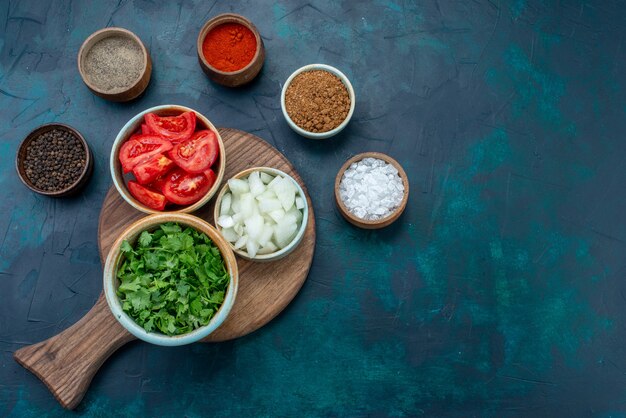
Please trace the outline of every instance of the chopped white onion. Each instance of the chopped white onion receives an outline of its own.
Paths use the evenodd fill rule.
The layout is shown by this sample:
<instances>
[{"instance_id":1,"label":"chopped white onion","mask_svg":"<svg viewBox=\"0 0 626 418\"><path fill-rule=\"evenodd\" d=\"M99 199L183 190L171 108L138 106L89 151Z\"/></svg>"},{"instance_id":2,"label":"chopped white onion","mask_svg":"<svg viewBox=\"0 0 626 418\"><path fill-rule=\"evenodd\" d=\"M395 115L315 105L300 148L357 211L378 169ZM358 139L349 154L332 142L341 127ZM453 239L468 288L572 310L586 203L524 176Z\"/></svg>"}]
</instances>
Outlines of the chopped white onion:
<instances>
[{"instance_id":1,"label":"chopped white onion","mask_svg":"<svg viewBox=\"0 0 626 418\"><path fill-rule=\"evenodd\" d=\"M227 215L223 215L218 218L218 219L217 223L223 228L230 228L234 227L235 223L232 217L232 216Z\"/></svg>"},{"instance_id":2,"label":"chopped white onion","mask_svg":"<svg viewBox=\"0 0 626 418\"><path fill-rule=\"evenodd\" d=\"M248 180L251 194L254 196L258 196L259 195L265 191L265 186L262 181L261 182L260 176L258 171L254 171L249 175Z\"/></svg>"},{"instance_id":3,"label":"chopped white onion","mask_svg":"<svg viewBox=\"0 0 626 418\"><path fill-rule=\"evenodd\" d=\"M224 238L228 241L232 243L232 242L236 242L239 238L239 234L236 233L233 228L223 228L221 231Z\"/></svg>"},{"instance_id":4,"label":"chopped white onion","mask_svg":"<svg viewBox=\"0 0 626 418\"><path fill-rule=\"evenodd\" d=\"M236 195L241 195L241 194L249 192L249 185L247 181L239 179L229 179L228 182L229 187L232 193Z\"/></svg>"},{"instance_id":5,"label":"chopped white onion","mask_svg":"<svg viewBox=\"0 0 626 418\"><path fill-rule=\"evenodd\" d=\"M276 176L264 172L254 171L245 179L231 179L227 182L231 191L223 196L220 206L220 215L217 221L225 238L232 243L235 249L247 251L248 256L253 258L258 254L270 254L288 245L295 237L303 219L303 210L306 204L304 197L300 195L298 189L292 179L288 177Z\"/></svg>"},{"instance_id":6,"label":"chopped white onion","mask_svg":"<svg viewBox=\"0 0 626 418\"><path fill-rule=\"evenodd\" d=\"M270 217L274 220L275 223L279 222L285 215L286 213L281 207L280 209L273 211L269 213Z\"/></svg>"},{"instance_id":7,"label":"chopped white onion","mask_svg":"<svg viewBox=\"0 0 626 418\"><path fill-rule=\"evenodd\" d=\"M274 189L276 185L282 181L283 177L279 175L278 175L271 181L270 182L267 186L269 189Z\"/></svg>"},{"instance_id":8,"label":"chopped white onion","mask_svg":"<svg viewBox=\"0 0 626 418\"><path fill-rule=\"evenodd\" d=\"M266 247L272 236L274 232L273 226L267 223L264 223L262 231L258 239L259 244L263 247Z\"/></svg>"},{"instance_id":9,"label":"chopped white onion","mask_svg":"<svg viewBox=\"0 0 626 418\"><path fill-rule=\"evenodd\" d=\"M283 248L292 240L293 236L296 231L297 227L297 223L289 223L281 222L274 227L274 234L278 247Z\"/></svg>"},{"instance_id":10,"label":"chopped white onion","mask_svg":"<svg viewBox=\"0 0 626 418\"><path fill-rule=\"evenodd\" d=\"M260 173L260 178L263 183L266 184L270 183L273 179L274 177L267 173L263 172Z\"/></svg>"},{"instance_id":11,"label":"chopped white onion","mask_svg":"<svg viewBox=\"0 0 626 418\"><path fill-rule=\"evenodd\" d=\"M294 206L287 212L285 216L289 216L294 218L296 222L300 222L302 220L303 216L302 211L298 209Z\"/></svg>"},{"instance_id":12,"label":"chopped white onion","mask_svg":"<svg viewBox=\"0 0 626 418\"><path fill-rule=\"evenodd\" d=\"M240 237L237 235L238 238L235 243L234 246L235 249L239 249L246 245L248 238L247 234Z\"/></svg>"},{"instance_id":13,"label":"chopped white onion","mask_svg":"<svg viewBox=\"0 0 626 418\"><path fill-rule=\"evenodd\" d=\"M257 251L257 254L261 254L259 255L265 254L269 254L274 252L278 250L278 248L273 242L269 241L268 243Z\"/></svg>"},{"instance_id":14,"label":"chopped white onion","mask_svg":"<svg viewBox=\"0 0 626 418\"><path fill-rule=\"evenodd\" d=\"M295 201L295 192L296 190L292 183L290 179L282 179L281 181L275 184L274 189L275 193L283 208L287 211L294 205Z\"/></svg>"},{"instance_id":15,"label":"chopped white onion","mask_svg":"<svg viewBox=\"0 0 626 418\"><path fill-rule=\"evenodd\" d=\"M246 249L249 256L253 258L255 257L259 248L259 246L256 242L249 238L248 239L246 243Z\"/></svg>"},{"instance_id":16,"label":"chopped white onion","mask_svg":"<svg viewBox=\"0 0 626 418\"><path fill-rule=\"evenodd\" d=\"M250 217L256 213L257 209L257 204L251 193L246 193L241 196L241 201L240 210L242 215L244 219Z\"/></svg>"},{"instance_id":17,"label":"chopped white onion","mask_svg":"<svg viewBox=\"0 0 626 418\"><path fill-rule=\"evenodd\" d=\"M241 205L240 204L240 200L239 195L237 195L233 194L231 201L231 209L234 213L238 213L240 210Z\"/></svg>"},{"instance_id":18,"label":"chopped white onion","mask_svg":"<svg viewBox=\"0 0 626 418\"><path fill-rule=\"evenodd\" d=\"M263 226L264 228L265 221L261 215L255 214L248 218L244 221L246 232L250 239L257 240L263 231Z\"/></svg>"},{"instance_id":19,"label":"chopped white onion","mask_svg":"<svg viewBox=\"0 0 626 418\"><path fill-rule=\"evenodd\" d=\"M259 209L261 213L268 213L276 210L281 209L282 206L280 201L278 199L274 198L266 198L268 199L260 200L259 203Z\"/></svg>"}]
</instances>

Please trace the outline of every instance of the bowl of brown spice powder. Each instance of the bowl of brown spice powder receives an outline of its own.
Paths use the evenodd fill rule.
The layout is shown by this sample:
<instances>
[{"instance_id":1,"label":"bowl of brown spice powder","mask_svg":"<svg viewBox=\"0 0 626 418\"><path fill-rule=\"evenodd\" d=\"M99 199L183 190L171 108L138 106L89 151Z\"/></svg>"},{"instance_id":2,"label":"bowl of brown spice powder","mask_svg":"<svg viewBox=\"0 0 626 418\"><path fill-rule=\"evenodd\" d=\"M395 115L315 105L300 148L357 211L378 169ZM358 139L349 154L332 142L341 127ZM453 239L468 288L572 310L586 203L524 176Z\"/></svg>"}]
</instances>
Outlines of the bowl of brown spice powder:
<instances>
[{"instance_id":1,"label":"bowl of brown spice powder","mask_svg":"<svg viewBox=\"0 0 626 418\"><path fill-rule=\"evenodd\" d=\"M297 70L288 78L283 87L281 95L281 106L284 117L291 128L297 133L305 137L315 139L325 139L333 136L343 130L350 120L353 114L355 106L355 95L354 90L348 78L336 68L325 64L310 64Z\"/></svg>"}]
</instances>

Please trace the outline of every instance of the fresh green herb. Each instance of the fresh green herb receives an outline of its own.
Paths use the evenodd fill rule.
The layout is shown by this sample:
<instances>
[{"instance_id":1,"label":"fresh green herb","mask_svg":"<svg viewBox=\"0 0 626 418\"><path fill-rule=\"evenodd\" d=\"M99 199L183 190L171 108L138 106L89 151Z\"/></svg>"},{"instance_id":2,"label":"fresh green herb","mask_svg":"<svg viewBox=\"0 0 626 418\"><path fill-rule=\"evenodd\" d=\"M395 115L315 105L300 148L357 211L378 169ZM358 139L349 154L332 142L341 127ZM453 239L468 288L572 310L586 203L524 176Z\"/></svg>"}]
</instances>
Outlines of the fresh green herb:
<instances>
[{"instance_id":1,"label":"fresh green herb","mask_svg":"<svg viewBox=\"0 0 626 418\"><path fill-rule=\"evenodd\" d=\"M220 252L207 235L192 228L183 228L175 223L165 223L153 232L144 231L140 235L134 247L125 240L120 247L124 260L116 275L121 281L117 291L124 311L148 332L157 330L167 335L178 335L188 333L201 326L207 325L222 304L230 279Z\"/></svg>"}]
</instances>

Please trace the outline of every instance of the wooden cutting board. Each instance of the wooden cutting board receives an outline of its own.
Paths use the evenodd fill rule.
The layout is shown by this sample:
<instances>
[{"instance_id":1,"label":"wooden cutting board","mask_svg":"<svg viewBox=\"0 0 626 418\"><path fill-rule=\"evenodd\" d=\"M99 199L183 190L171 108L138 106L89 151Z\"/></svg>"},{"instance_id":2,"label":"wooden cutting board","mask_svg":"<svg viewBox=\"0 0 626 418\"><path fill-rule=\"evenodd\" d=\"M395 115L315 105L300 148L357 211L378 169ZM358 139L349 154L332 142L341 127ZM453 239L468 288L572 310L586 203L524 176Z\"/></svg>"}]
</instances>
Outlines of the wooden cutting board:
<instances>
[{"instance_id":1,"label":"wooden cutting board","mask_svg":"<svg viewBox=\"0 0 626 418\"><path fill-rule=\"evenodd\" d=\"M237 257L240 283L235 304L224 324L202 342L219 342L241 337L258 329L269 322L291 302L305 281L313 258L315 243L315 223L313 207L306 188L292 165L279 151L257 136L236 129L219 128L226 150L226 163L225 180L248 167L265 166L277 168L291 175L302 187L305 192L309 206L308 224L302 242L289 256L277 261L257 264ZM73 409L80 403L95 373L109 356L126 343L136 339L115 320L102 293L94 307L78 322L63 332L42 342L16 350L14 356L17 362L32 372L45 383L64 408ZM111 246L119 234L130 224L146 215L135 210L123 200L115 188L111 187L106 196L100 214L98 239L101 259L103 263ZM212 202L193 214L214 224L213 213L214 202Z\"/></svg>"}]
</instances>

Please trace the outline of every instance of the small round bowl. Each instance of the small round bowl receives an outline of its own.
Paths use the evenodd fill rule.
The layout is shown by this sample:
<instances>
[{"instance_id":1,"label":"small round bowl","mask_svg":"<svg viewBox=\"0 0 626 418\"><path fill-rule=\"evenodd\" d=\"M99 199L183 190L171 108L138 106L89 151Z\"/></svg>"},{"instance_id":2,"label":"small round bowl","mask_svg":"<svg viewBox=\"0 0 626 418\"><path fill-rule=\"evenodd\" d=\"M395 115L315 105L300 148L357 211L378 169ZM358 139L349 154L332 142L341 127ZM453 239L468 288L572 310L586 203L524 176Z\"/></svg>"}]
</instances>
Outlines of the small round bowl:
<instances>
[{"instance_id":1,"label":"small round bowl","mask_svg":"<svg viewBox=\"0 0 626 418\"><path fill-rule=\"evenodd\" d=\"M346 161L337 174L335 181L335 197L336 203L341 213L347 221L356 226L365 229L377 229L385 227L397 220L403 212L408 201L409 189L409 184L407 176L404 170L396 160L385 154L376 152L366 152L354 156ZM340 197L339 188L341 181L346 170L354 163L369 157L379 159L391 164L398 170L398 174L402 180L404 187L404 194L401 202L399 206L396 210L386 217L378 220L367 220L359 218L350 212Z\"/></svg>"},{"instance_id":2,"label":"small round bowl","mask_svg":"<svg viewBox=\"0 0 626 418\"><path fill-rule=\"evenodd\" d=\"M353 114L355 107L355 92L348 78L340 71L336 68L325 64L312 64L301 67L292 73L283 86L281 94L281 107L283 115L291 129L303 137L314 139L327 139L337 134L343 130L349 122ZM343 122L338 126L330 131L318 133L308 131L295 124L290 117L287 111L285 101L285 97L287 89L294 78L301 73L315 70L324 70L329 72L338 77L346 87L351 101L350 108L347 116Z\"/></svg>"},{"instance_id":3,"label":"small round bowl","mask_svg":"<svg viewBox=\"0 0 626 418\"><path fill-rule=\"evenodd\" d=\"M118 134L113 145L110 157L110 170L114 185L124 200L136 209L145 213L153 214L160 213L190 213L196 211L208 202L217 191L220 185L224 175L226 161L225 148L221 137L218 131L214 126L205 116L190 108L178 105L162 105L147 109L141 112L128 121ZM216 175L216 179L214 184L204 197L194 204L187 206L176 206L170 210L158 211L144 205L135 199L129 192L123 171L118 157L121 146L132 134L139 130L144 120L144 116L148 113L155 113L160 116L171 116L178 115L187 111L195 111L197 119L196 129L210 129L215 133L219 144L219 155L217 160L212 167Z\"/></svg>"},{"instance_id":4,"label":"small round bowl","mask_svg":"<svg viewBox=\"0 0 626 418\"><path fill-rule=\"evenodd\" d=\"M80 191L88 182L93 172L93 156L85 138L75 129L65 124L53 123L40 126L28 134L19 147L16 156L16 170L21 181L31 190L42 195L53 197L64 197L73 195ZM52 192L40 189L33 184L27 177L23 163L26 157L27 149L30 143L36 138L45 133L55 129L69 132L78 138L85 150L85 165L78 179L71 185L63 189Z\"/></svg>"},{"instance_id":5,"label":"small round bowl","mask_svg":"<svg viewBox=\"0 0 626 418\"><path fill-rule=\"evenodd\" d=\"M278 260L285 257L293 251L300 243L304 236L308 220L308 202L305 194L301 186L291 176L280 170L269 167L254 167L242 171L234 175L232 178L239 179L244 178L254 171L264 172L274 176L280 175L287 178L291 179L295 185L300 195L304 200L305 205L302 211L303 216L301 224L293 240L285 247L273 253L265 254L258 254L254 257L250 257L247 252L240 249L235 249L231 242L226 241L232 250L241 257L247 260L262 262L268 262ZM221 232L221 227L216 223L219 215L222 198L230 189L228 183L225 183L218 195L215 202L214 213L214 220L216 228Z\"/></svg>"},{"instance_id":6,"label":"small round bowl","mask_svg":"<svg viewBox=\"0 0 626 418\"><path fill-rule=\"evenodd\" d=\"M263 41L256 27L247 19L240 15L232 13L226 13L214 17L206 22L201 29L197 39L197 53L199 63L202 69L211 80L219 84L229 87L237 87L251 82L259 73L263 65L265 57L265 51ZM250 63L242 69L231 72L225 72L217 69L209 64L203 55L202 48L205 38L212 29L224 23L237 23L246 27L251 30L255 37L257 45L257 49Z\"/></svg>"},{"instance_id":7,"label":"small round bowl","mask_svg":"<svg viewBox=\"0 0 626 418\"><path fill-rule=\"evenodd\" d=\"M153 344L164 346L176 346L188 344L201 340L217 329L225 320L229 314L234 304L238 288L238 269L235 257L229 245L213 227L202 219L186 214L159 214L142 218L128 227L118 238L112 246L105 263L103 277L103 287L106 299L113 315L122 326L137 338ZM225 295L223 303L208 324L189 333L175 336L170 336L157 332L148 332L123 311L119 298L116 293L119 283L117 272L124 258L120 250L121 244L126 239L132 246L143 231L153 231L160 225L167 222L174 222L191 227L206 234L218 248L225 263L226 269L232 278Z\"/></svg>"},{"instance_id":8,"label":"small round bowl","mask_svg":"<svg viewBox=\"0 0 626 418\"><path fill-rule=\"evenodd\" d=\"M78 66L79 72L84 82L93 93L98 96L111 101L120 102L124 102L132 100L141 95L148 85L151 78L152 62L147 49L139 37L132 32L122 28L110 27L96 31L83 42L78 54ZM89 81L84 69L84 61L87 54L94 44L103 39L112 36L119 36L129 38L139 45L143 53L144 59L144 66L138 79L130 86L124 90L114 92L102 90Z\"/></svg>"}]
</instances>

